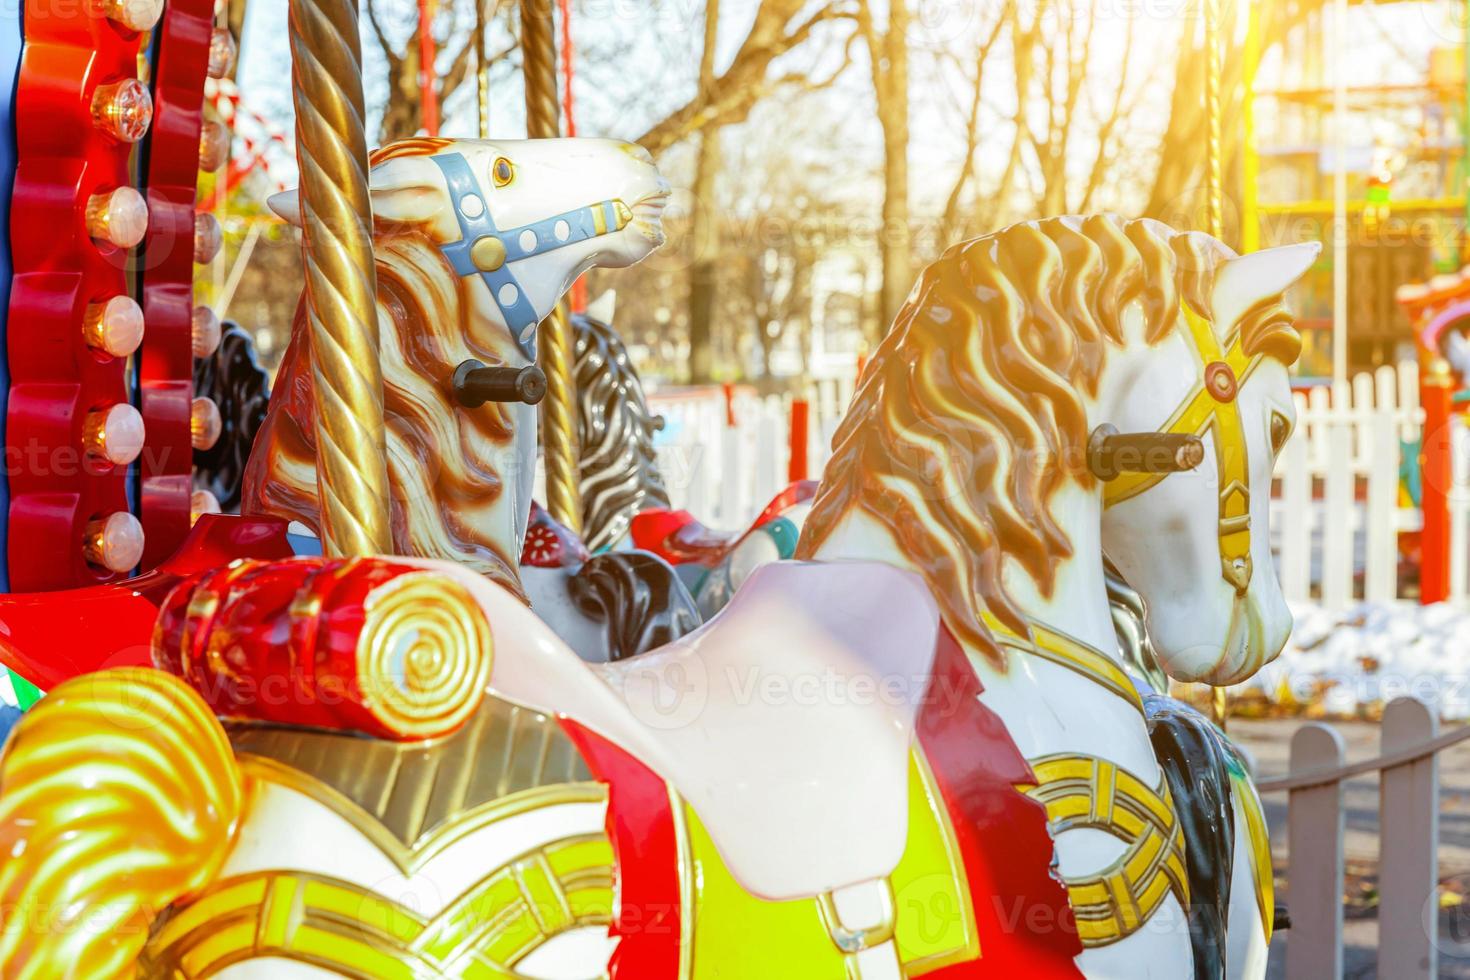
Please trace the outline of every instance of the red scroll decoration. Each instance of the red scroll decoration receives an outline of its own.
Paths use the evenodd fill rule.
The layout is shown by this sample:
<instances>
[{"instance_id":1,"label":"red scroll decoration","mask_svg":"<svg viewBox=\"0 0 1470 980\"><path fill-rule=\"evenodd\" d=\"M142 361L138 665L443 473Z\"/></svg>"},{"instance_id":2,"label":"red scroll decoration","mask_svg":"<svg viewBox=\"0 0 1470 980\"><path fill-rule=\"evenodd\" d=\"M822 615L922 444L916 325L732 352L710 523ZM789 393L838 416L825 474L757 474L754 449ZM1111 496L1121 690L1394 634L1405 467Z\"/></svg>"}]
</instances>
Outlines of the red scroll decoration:
<instances>
[{"instance_id":1,"label":"red scroll decoration","mask_svg":"<svg viewBox=\"0 0 1470 980\"><path fill-rule=\"evenodd\" d=\"M491 633L483 612L463 585L439 573L382 559L299 558L285 561L245 561L186 579L168 596L159 612L153 643L154 664L186 680L220 717L308 726L401 741L428 739L453 733L479 707L489 680L492 660Z\"/></svg>"},{"instance_id":2,"label":"red scroll decoration","mask_svg":"<svg viewBox=\"0 0 1470 980\"><path fill-rule=\"evenodd\" d=\"M148 438L141 459L139 513L146 535L142 566L150 569L173 553L190 528L192 471L193 280L196 257L196 193L200 159L202 116L213 26L213 0L170 0L161 26L154 96L156 107L147 169L147 197L150 213L149 232L143 246L142 303L148 330L139 358L140 405ZM202 230L200 245L208 248L218 241L216 225ZM198 215L207 223L214 223L213 215ZM208 262L208 251L197 257Z\"/></svg>"},{"instance_id":3,"label":"red scroll decoration","mask_svg":"<svg viewBox=\"0 0 1470 980\"><path fill-rule=\"evenodd\" d=\"M10 224L14 269L7 337L12 386L9 396L6 459L12 499L8 548L12 591L34 591L94 584L127 570L137 559L136 521L127 512L126 467L141 441L124 378L125 359L135 345L136 306L129 311L125 273L128 249L142 236L142 199L129 184L128 157L149 124L149 95L136 78L140 28L152 25L138 6L25 0L25 43L16 95L17 164ZM110 520L110 538L100 533Z\"/></svg>"}]
</instances>

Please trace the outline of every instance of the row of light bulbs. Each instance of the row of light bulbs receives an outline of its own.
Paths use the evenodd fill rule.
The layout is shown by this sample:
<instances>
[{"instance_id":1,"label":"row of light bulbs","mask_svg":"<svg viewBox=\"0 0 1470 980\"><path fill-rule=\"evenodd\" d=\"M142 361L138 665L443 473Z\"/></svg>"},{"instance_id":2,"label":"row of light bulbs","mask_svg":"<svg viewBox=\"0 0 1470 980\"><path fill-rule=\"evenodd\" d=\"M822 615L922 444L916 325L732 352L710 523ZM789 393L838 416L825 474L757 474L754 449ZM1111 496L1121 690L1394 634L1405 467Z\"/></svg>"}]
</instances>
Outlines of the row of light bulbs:
<instances>
[{"instance_id":1,"label":"row of light bulbs","mask_svg":"<svg viewBox=\"0 0 1470 980\"><path fill-rule=\"evenodd\" d=\"M148 227L148 207L143 195L129 185L91 196L85 208L85 226L90 237L101 246L127 250L141 244ZM128 466L138 458L146 439L143 417L132 404L120 403L90 412L83 425L83 447L88 456L102 465ZM103 358L127 358L138 349L144 337L144 315L136 300L124 294L89 304L83 316L83 334L88 347ZM98 87L92 103L92 118L99 128L121 142L136 143L145 136L152 121L152 102L148 89L140 79L131 78ZM131 512L119 511L89 522L84 533L83 551L89 562L116 573L127 573L140 563L144 545L144 529ZM110 0L104 6L105 16L134 31L152 30L162 13L164 0ZM200 396L191 402L190 429L192 447L202 451L213 447L222 433L222 418L214 400ZM222 330L219 318L209 306L195 306L190 323L193 357L212 357L220 342ZM211 119L202 125L199 147L200 170L215 172L227 161L231 134L224 125ZM213 214L197 213L193 231L194 263L207 264L215 259L224 243L221 226ZM216 28L211 38L208 63L209 77L222 78L230 72L236 57L236 45L227 29ZM219 513L221 505L211 492L199 489L190 495L191 523L204 513Z\"/></svg>"}]
</instances>

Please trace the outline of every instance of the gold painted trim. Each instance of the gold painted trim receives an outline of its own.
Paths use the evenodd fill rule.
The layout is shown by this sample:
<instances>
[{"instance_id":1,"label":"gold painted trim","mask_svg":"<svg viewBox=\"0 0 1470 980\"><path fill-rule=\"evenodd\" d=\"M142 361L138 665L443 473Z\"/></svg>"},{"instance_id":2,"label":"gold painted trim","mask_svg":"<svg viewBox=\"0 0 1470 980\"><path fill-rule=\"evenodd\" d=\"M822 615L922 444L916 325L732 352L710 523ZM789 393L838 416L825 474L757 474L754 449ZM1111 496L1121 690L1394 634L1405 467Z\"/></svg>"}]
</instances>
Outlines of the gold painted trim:
<instances>
[{"instance_id":1,"label":"gold painted trim","mask_svg":"<svg viewBox=\"0 0 1470 980\"><path fill-rule=\"evenodd\" d=\"M1190 901L1183 831L1162 773L1155 789L1109 759L1061 752L1030 761L1038 784L1018 788L1045 806L1054 835L1073 829L1092 829L1107 833L1127 844L1125 852L1100 873L1064 878L1083 947L1109 946L1143 928L1171 892L1186 910Z\"/></svg>"},{"instance_id":2,"label":"gold painted trim","mask_svg":"<svg viewBox=\"0 0 1470 980\"><path fill-rule=\"evenodd\" d=\"M242 752L237 760L246 777L279 785L311 798L342 818L375 844L406 875L417 873L430 860L457 842L497 822L532 811L558 805L582 803L607 803L606 786L597 782L562 783L523 790L477 806L457 815L438 828L418 838L412 846L406 845L377 818L337 789L300 770L270 758Z\"/></svg>"},{"instance_id":3,"label":"gold painted trim","mask_svg":"<svg viewBox=\"0 0 1470 980\"><path fill-rule=\"evenodd\" d=\"M679 980L690 980L693 974L695 909L696 887L691 845L684 802L672 784L666 782L667 791L677 850L677 873L679 882L680 932Z\"/></svg>"},{"instance_id":4,"label":"gold painted trim","mask_svg":"<svg viewBox=\"0 0 1470 980\"><path fill-rule=\"evenodd\" d=\"M312 964L338 975L375 978L454 977L464 980L503 980L520 977L514 965L554 936L570 930L609 925L615 900L610 848L601 834L582 834L555 840L520 854L481 878L429 919L373 889L331 876L299 871L261 871L214 883L193 903L176 910L148 942L141 964L146 975L202 979L236 963L263 958L280 958ZM567 899L566 914L549 928L538 912L536 897L524 888L517 871L533 863L545 871L548 886ZM605 912L601 903L574 909L569 896L605 892ZM510 950L497 949L521 931L527 939ZM486 909L499 899L504 904Z\"/></svg>"},{"instance_id":5,"label":"gold painted trim","mask_svg":"<svg viewBox=\"0 0 1470 980\"><path fill-rule=\"evenodd\" d=\"M1264 358L1260 353L1248 359L1243 353L1239 332L1234 330L1222 342L1215 337L1212 326L1186 303L1181 303L1181 311L1201 367L1201 378L1159 430L1166 433L1186 433L1204 436L1214 428L1218 439L1221 414L1227 412L1235 416L1234 432L1223 434L1227 439L1241 433L1238 402L1221 403L1215 400L1206 387L1203 370L1212 362L1222 361L1229 365L1235 375L1237 392L1242 388ZM1104 485L1104 506L1109 507L1138 495L1162 481L1168 474L1135 473L1122 475ZM1223 454L1217 440L1217 467L1223 468ZM1242 468L1247 468L1242 445Z\"/></svg>"},{"instance_id":6,"label":"gold painted trim","mask_svg":"<svg viewBox=\"0 0 1470 980\"><path fill-rule=\"evenodd\" d=\"M1266 943L1270 942L1274 929L1274 870L1271 853L1269 835L1259 797L1245 776L1232 773L1231 778L1235 798L1244 815L1251 846L1250 857L1254 878L1256 900L1263 927Z\"/></svg>"},{"instance_id":7,"label":"gold painted trim","mask_svg":"<svg viewBox=\"0 0 1470 980\"><path fill-rule=\"evenodd\" d=\"M885 899L882 915L879 922L873 926L861 928L850 928L844 924L836 907L836 900L834 891L826 891L815 897L819 914L833 944L846 957L852 957L861 952L874 949L893 940L896 926L895 899L891 880L886 878L880 882Z\"/></svg>"},{"instance_id":8,"label":"gold painted trim","mask_svg":"<svg viewBox=\"0 0 1470 980\"><path fill-rule=\"evenodd\" d=\"M1036 624L1030 624L1030 637L1024 637L1017 634L1000 621L995 615L987 611L981 617L999 644L1022 653L1034 656L1075 672L1093 681L1124 700L1142 715L1143 707L1139 693L1122 668L1099 650L1082 641L1050 628Z\"/></svg>"},{"instance_id":9,"label":"gold painted trim","mask_svg":"<svg viewBox=\"0 0 1470 980\"><path fill-rule=\"evenodd\" d=\"M981 958L983 953L979 939L973 899L957 836L946 801L924 753L916 747L911 755L918 767L926 792L937 805L930 808L937 814L951 864L951 879L956 890L967 942L955 949L905 961L902 956L902 949L897 950L905 978L914 978L955 964L975 961Z\"/></svg>"}]
</instances>

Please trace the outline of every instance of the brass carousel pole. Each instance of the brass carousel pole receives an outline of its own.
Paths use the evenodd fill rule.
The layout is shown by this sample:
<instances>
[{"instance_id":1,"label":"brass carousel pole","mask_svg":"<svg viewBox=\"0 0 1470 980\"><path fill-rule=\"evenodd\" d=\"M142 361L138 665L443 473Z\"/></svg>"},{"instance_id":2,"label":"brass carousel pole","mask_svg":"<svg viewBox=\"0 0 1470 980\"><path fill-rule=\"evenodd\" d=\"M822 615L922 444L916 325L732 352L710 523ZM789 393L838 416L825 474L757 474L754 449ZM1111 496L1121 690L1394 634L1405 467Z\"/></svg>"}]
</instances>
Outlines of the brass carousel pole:
<instances>
[{"instance_id":1,"label":"brass carousel pole","mask_svg":"<svg viewBox=\"0 0 1470 980\"><path fill-rule=\"evenodd\" d=\"M381 366L377 318L357 4L355 0L290 0L289 22L311 358L315 394L318 486L323 551L330 555L360 555L391 552Z\"/></svg>"},{"instance_id":2,"label":"brass carousel pole","mask_svg":"<svg viewBox=\"0 0 1470 980\"><path fill-rule=\"evenodd\" d=\"M1205 106L1207 127L1206 165L1207 187L1208 231L1214 238L1224 240L1223 215L1222 139L1221 104L1221 56L1219 30L1219 0L1202 0L1204 9L1204 42L1206 50ZM1226 728L1229 711L1228 691L1222 686L1213 686L1211 690L1211 718L1223 732Z\"/></svg>"},{"instance_id":3,"label":"brass carousel pole","mask_svg":"<svg viewBox=\"0 0 1470 980\"><path fill-rule=\"evenodd\" d=\"M577 452L574 413L573 342L566 303L562 301L540 325L539 360L547 380L547 391L541 404L548 512L558 521L579 533L581 529L581 507L577 471ZM549 138L559 136L559 104L557 96L556 64L551 0L520 0L521 38L526 99L528 137Z\"/></svg>"}]
</instances>

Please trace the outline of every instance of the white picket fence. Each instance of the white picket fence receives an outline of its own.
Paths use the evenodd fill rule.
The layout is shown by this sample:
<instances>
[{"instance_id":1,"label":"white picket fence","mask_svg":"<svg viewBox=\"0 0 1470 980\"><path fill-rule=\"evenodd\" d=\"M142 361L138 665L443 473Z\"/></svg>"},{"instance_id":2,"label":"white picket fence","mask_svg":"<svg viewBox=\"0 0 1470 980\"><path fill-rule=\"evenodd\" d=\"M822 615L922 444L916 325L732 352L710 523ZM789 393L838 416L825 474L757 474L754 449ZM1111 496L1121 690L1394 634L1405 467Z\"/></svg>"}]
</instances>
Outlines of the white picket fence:
<instances>
[{"instance_id":1,"label":"white picket fence","mask_svg":"<svg viewBox=\"0 0 1470 980\"><path fill-rule=\"evenodd\" d=\"M760 396L749 386L736 386L729 408L737 424L729 426L725 393L718 387L660 389L648 395L650 410L664 417L664 427L655 440L660 467L673 507L689 510L708 526L728 530L744 530L774 496L788 484L792 396ZM830 454L831 439L851 397L854 382L849 377L814 382L806 393L810 411L807 438L808 477L818 478Z\"/></svg>"},{"instance_id":2,"label":"white picket fence","mask_svg":"<svg viewBox=\"0 0 1470 980\"><path fill-rule=\"evenodd\" d=\"M1417 366L1407 363L1358 375L1336 398L1325 385L1296 393L1297 429L1278 462L1271 508L1273 543L1284 592L1292 600L1314 599L1330 608L1343 608L1357 600L1384 601L1401 597L1402 584L1399 579L1399 534L1422 528L1422 515L1417 507L1400 505L1400 466L1404 447L1418 442L1424 417L1419 405Z\"/></svg>"},{"instance_id":3,"label":"white picket fence","mask_svg":"<svg viewBox=\"0 0 1470 980\"><path fill-rule=\"evenodd\" d=\"M1329 609L1343 609L1358 601L1385 601L1409 597L1410 582L1399 575L1401 535L1422 529L1422 512L1401 494L1401 461L1420 441L1423 421L1416 364L1408 362L1357 375L1336 397L1325 385L1294 394L1299 422L1277 465L1271 499L1272 542L1284 592L1291 601L1314 601ZM728 530L743 529L788 481L791 396L759 396L749 387L739 386L731 401L736 425L728 426L725 395L719 387L667 389L649 395L650 407L667 422L656 443L673 505L691 511L708 525ZM1450 596L1453 601L1470 602L1470 427L1457 415L1451 423L1452 484L1447 491L1450 514ZM809 390L808 475L818 479L830 452L831 439L852 394L851 378L814 383Z\"/></svg>"}]
</instances>

